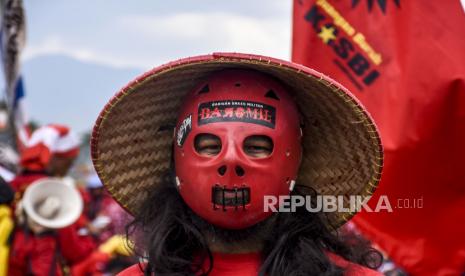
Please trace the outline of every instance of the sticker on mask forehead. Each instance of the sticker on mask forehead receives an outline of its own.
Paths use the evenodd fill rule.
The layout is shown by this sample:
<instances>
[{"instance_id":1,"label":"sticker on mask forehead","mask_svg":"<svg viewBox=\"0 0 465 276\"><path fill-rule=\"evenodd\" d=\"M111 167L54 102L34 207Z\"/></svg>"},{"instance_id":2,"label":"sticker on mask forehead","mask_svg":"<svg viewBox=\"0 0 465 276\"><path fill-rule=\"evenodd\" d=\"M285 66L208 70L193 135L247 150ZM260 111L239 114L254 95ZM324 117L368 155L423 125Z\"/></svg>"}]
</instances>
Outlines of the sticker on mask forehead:
<instances>
[{"instance_id":1,"label":"sticker on mask forehead","mask_svg":"<svg viewBox=\"0 0 465 276\"><path fill-rule=\"evenodd\" d=\"M178 129L176 133L176 142L179 147L182 147L188 135L192 129L192 114L191 114L183 120Z\"/></svg>"},{"instance_id":2,"label":"sticker on mask forehead","mask_svg":"<svg viewBox=\"0 0 465 276\"><path fill-rule=\"evenodd\" d=\"M241 122L257 124L274 129L275 127L276 115L276 111L274 107L261 103L247 101L229 100L224 100L222 101L218 101L202 103L199 105L198 112L198 125L203 125L211 123L224 122Z\"/></svg>"}]
</instances>

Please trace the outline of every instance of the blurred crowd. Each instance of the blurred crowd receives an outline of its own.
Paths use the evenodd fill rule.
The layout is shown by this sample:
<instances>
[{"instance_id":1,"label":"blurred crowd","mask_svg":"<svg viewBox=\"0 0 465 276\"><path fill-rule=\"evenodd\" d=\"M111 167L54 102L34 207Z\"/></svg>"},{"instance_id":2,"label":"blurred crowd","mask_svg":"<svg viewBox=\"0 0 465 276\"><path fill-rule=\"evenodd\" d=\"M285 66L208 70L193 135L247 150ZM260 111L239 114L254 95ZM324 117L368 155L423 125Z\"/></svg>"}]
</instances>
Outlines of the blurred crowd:
<instances>
[{"instance_id":1,"label":"blurred crowd","mask_svg":"<svg viewBox=\"0 0 465 276\"><path fill-rule=\"evenodd\" d=\"M125 225L131 217L109 196L102 183L90 164L80 164L78 177L70 177L69 173L79 155L81 141L68 127L61 125L46 125L35 130L21 152L20 157L8 147L1 147L0 155L0 276L7 275L113 275L137 261L130 250L131 245L125 238Z\"/></svg>"},{"instance_id":2,"label":"blurred crowd","mask_svg":"<svg viewBox=\"0 0 465 276\"><path fill-rule=\"evenodd\" d=\"M112 198L104 188L100 179L90 163L90 156L84 156L79 154L83 144L68 127L61 125L46 125L35 130L19 156L10 147L0 147L0 275L114 275L138 261L131 250L131 243L126 239L125 226L132 218ZM385 260L379 271L391 276L407 275L385 256L379 256ZM341 233L349 238L355 236L359 239L361 235L353 223L347 223ZM79 155L82 160L76 164ZM71 217L73 213L77 214L75 218ZM75 173L70 174L71 167Z\"/></svg>"}]
</instances>

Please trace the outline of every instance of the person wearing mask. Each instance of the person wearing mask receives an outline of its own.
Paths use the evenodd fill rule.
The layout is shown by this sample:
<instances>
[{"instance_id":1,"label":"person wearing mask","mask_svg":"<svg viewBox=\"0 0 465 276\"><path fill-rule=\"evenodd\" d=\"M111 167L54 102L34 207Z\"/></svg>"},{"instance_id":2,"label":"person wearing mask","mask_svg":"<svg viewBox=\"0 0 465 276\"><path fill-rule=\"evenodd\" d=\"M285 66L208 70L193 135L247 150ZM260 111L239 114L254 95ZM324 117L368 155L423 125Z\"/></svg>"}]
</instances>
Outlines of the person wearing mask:
<instances>
[{"instance_id":1,"label":"person wearing mask","mask_svg":"<svg viewBox=\"0 0 465 276\"><path fill-rule=\"evenodd\" d=\"M355 213L347 210L311 212L306 206L294 204L294 208L288 208L294 200L319 195L341 197L347 207L349 196L370 196L380 180L383 156L381 142L375 124L363 107L343 86L318 72L294 63L263 56L234 53L214 53L175 61L151 70L127 85L103 109L94 127L91 147L94 166L107 189L118 202L136 217L128 227L135 240L135 252L139 253L144 262L124 270L120 275L271 275L380 275L374 270L380 262L371 262L379 254L369 248L364 249L344 242L337 234L338 227L348 221ZM308 201L309 206L314 207L315 201Z\"/></svg>"}]
</instances>

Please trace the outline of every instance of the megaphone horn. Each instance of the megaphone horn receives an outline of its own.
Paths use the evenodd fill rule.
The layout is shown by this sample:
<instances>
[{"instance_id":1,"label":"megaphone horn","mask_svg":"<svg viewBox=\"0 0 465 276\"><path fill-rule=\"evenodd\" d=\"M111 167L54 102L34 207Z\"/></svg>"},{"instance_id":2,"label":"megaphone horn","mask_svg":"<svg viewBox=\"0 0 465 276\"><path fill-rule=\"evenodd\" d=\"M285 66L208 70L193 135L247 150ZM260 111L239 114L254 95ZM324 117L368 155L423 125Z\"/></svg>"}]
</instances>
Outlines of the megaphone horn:
<instances>
[{"instance_id":1,"label":"megaphone horn","mask_svg":"<svg viewBox=\"0 0 465 276\"><path fill-rule=\"evenodd\" d=\"M77 189L56 178L43 178L32 183L26 190L22 200L24 210L30 219L44 227L52 229L58 229L63 228L72 224L78 219L82 212L83 208L83 203L81 195Z\"/></svg>"}]
</instances>

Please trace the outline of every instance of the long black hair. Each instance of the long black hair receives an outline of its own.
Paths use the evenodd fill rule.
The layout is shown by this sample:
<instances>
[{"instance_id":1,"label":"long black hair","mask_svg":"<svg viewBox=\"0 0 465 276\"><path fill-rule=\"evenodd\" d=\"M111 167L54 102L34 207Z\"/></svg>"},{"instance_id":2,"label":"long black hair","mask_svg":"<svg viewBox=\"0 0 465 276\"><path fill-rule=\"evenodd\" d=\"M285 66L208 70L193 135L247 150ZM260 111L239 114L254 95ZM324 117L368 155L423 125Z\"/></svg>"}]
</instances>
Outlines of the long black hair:
<instances>
[{"instance_id":1,"label":"long black hair","mask_svg":"<svg viewBox=\"0 0 465 276\"><path fill-rule=\"evenodd\" d=\"M172 174L167 174L163 183L156 188L142 205L139 212L135 215L134 219L127 227L127 235L135 241L135 252L147 261L144 267L145 275L208 275L211 270L214 261L206 237L206 232L213 233L228 242L241 240L260 235L263 243L261 252L262 258L262 263L259 275L279 276L284 275L343 275L344 269L331 262L327 253L333 253L348 260L374 269L381 264L380 254L361 242L354 242L353 238L349 244L338 232L329 228L326 217L320 213L307 212L303 206L292 213L277 213L259 224L243 230L233 230L221 229L206 222L195 214L191 210L184 202L172 180ZM302 189L295 189L295 194L306 194ZM206 270L203 265L207 260L210 265Z\"/></svg>"}]
</instances>

